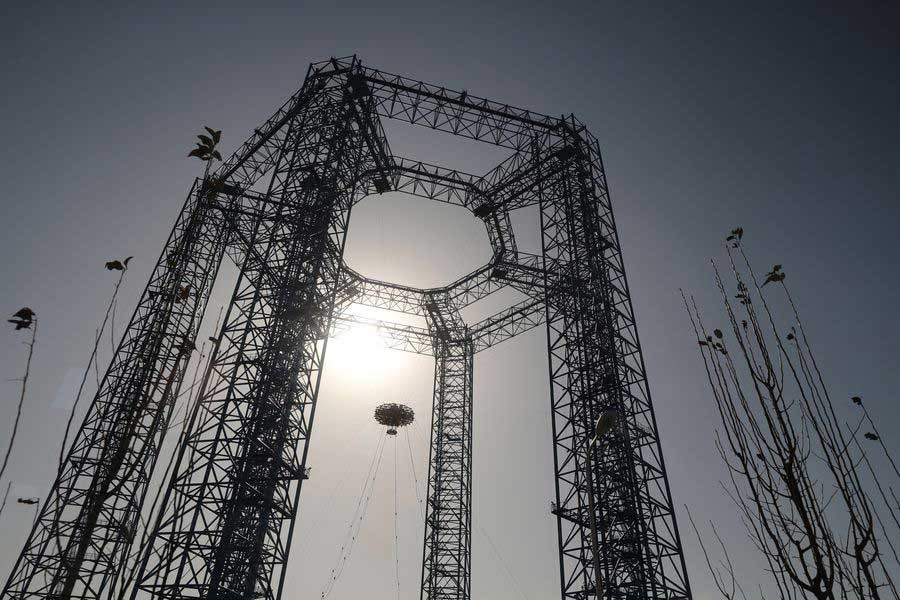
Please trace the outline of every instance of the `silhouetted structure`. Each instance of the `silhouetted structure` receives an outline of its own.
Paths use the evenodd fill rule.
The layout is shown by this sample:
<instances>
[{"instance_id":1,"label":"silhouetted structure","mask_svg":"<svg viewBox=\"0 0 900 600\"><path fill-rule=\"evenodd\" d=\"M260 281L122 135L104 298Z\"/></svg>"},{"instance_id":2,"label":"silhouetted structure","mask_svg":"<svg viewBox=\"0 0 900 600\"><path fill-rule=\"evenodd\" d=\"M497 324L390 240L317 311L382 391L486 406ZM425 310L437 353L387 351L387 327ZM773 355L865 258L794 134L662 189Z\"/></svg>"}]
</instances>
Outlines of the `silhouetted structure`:
<instances>
[{"instance_id":1,"label":"silhouetted structure","mask_svg":"<svg viewBox=\"0 0 900 600\"><path fill-rule=\"evenodd\" d=\"M118 350L4 592L4 598L101 598L124 565L169 417L219 265L226 256L241 269L212 360L212 373L179 454L131 597L243 599L280 597L304 474L326 338L331 331L362 320L344 314L350 304L359 303L425 317L427 329L372 320L393 348L436 356L436 365L422 584L423 599L470 599L472 419L472 372L474 354L543 323L547 328L554 444L561 597L581 600L595 595L588 493L596 506L604 598L689 599L689 589L598 144L574 116L553 118L365 67L355 57L312 64L302 88L205 181L195 183ZM465 207L486 225L494 253L489 263L447 286L423 290L369 279L346 267L342 255L352 205L368 194L398 191ZM394 119L509 149L510 157L480 177L393 155L381 125L382 119ZM532 204L540 208L543 252L538 256L517 251L509 211ZM507 286L528 298L478 323L465 324L459 310ZM585 482L585 454L597 416L613 409L622 417L602 448L592 445L593 489Z\"/></svg>"},{"instance_id":2,"label":"silhouetted structure","mask_svg":"<svg viewBox=\"0 0 900 600\"><path fill-rule=\"evenodd\" d=\"M388 435L397 435L397 428L407 426L413 423L414 419L414 412L410 407L400 404L392 403L388 403L377 406L375 412L375 418L377 422L388 427L387 432Z\"/></svg>"}]
</instances>

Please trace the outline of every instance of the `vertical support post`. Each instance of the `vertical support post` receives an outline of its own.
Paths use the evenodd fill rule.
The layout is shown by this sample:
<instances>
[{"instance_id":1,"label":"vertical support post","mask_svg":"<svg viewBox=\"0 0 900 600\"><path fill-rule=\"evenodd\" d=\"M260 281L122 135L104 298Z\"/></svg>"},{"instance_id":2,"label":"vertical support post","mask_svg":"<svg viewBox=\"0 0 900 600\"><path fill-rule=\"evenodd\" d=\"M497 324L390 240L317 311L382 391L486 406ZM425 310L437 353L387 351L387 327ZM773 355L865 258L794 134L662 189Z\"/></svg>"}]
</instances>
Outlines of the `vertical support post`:
<instances>
[{"instance_id":1,"label":"vertical support post","mask_svg":"<svg viewBox=\"0 0 900 600\"><path fill-rule=\"evenodd\" d=\"M348 113L354 101L345 85L339 83L323 92L291 125L268 192L256 208L259 218L237 236L245 245L245 257L222 330L220 347L212 365L216 384L207 393L183 443L182 458L168 487L166 504L156 526L131 598L142 592L154 597L228 599L275 598L284 574L291 525L296 514L299 490L306 473L306 460L329 327L339 283L343 249L352 203L365 161L363 137Z\"/></svg>"},{"instance_id":2,"label":"vertical support post","mask_svg":"<svg viewBox=\"0 0 900 600\"><path fill-rule=\"evenodd\" d=\"M594 576L594 584L595 596L602 597L603 593L602 568L600 562L599 529L598 524L597 509L594 494L588 494L589 505L588 505L590 520L589 524L591 536L591 548L593 560ZM593 450L592 445L585 447L587 480L588 488L592 490L596 488L593 479L594 466L591 458Z\"/></svg>"},{"instance_id":3,"label":"vertical support post","mask_svg":"<svg viewBox=\"0 0 900 600\"><path fill-rule=\"evenodd\" d=\"M621 396L616 369L605 268L592 256L602 252L595 228L596 208L578 185L571 158L561 176L553 182L542 202L542 225L545 262L561 265L559 273L554 274L556 293L547 303L551 384L557 476L557 502L555 511L559 521L564 598L600 597L595 583L599 580L607 582L607 597L642 597L645 579L641 552L632 545L641 515L637 507L639 490L634 486L630 466L632 454L625 439L612 440L608 445L617 449L598 457L590 443L593 423L604 410L621 410ZM594 556L593 535L598 536L602 557ZM597 566L605 572L599 575L594 572ZM609 461L614 455L619 463Z\"/></svg>"},{"instance_id":4,"label":"vertical support post","mask_svg":"<svg viewBox=\"0 0 900 600\"><path fill-rule=\"evenodd\" d=\"M137 526L137 520L171 411L225 246L224 220L205 205L201 185L193 188L74 440L22 552L3 591L3 598L97 599L121 566Z\"/></svg>"},{"instance_id":5,"label":"vertical support post","mask_svg":"<svg viewBox=\"0 0 900 600\"><path fill-rule=\"evenodd\" d=\"M548 294L546 305L557 497L553 509L558 521L562 597L582 600L587 597L660 599L691 598L689 589L639 346L599 150L574 123L565 122L563 145L554 152L560 168L539 186L544 264L555 266L546 279ZM602 448L590 444L593 426L600 414L611 409L620 414L619 425L607 435ZM598 541L592 544L595 522Z\"/></svg>"},{"instance_id":6,"label":"vertical support post","mask_svg":"<svg viewBox=\"0 0 900 600\"><path fill-rule=\"evenodd\" d=\"M471 479L473 372L473 346L471 338L453 340L439 335L435 337L436 358L428 492L426 514L421 599L426 600L469 600L471 593Z\"/></svg>"},{"instance_id":7,"label":"vertical support post","mask_svg":"<svg viewBox=\"0 0 900 600\"><path fill-rule=\"evenodd\" d=\"M127 328L54 482L25 545L3 589L3 598L74 598L97 599L109 591L126 560L171 411L171 398L178 395L188 361L187 355L195 340L224 251L228 249L229 228L211 193L194 186L189 195ZM284 123L303 108L329 79L308 77L307 84L283 106L213 176L238 190L249 188L272 167L272 156L282 146ZM324 75L336 65L318 65L314 75Z\"/></svg>"}]
</instances>

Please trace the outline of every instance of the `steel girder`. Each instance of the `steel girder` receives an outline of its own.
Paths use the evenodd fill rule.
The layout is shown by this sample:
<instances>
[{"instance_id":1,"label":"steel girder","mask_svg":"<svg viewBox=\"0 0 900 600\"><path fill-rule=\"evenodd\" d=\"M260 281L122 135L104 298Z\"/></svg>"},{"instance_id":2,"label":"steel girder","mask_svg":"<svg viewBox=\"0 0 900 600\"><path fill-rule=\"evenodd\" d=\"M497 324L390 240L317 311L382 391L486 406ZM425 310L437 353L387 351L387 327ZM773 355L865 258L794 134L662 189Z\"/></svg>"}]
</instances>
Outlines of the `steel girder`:
<instances>
[{"instance_id":1,"label":"steel girder","mask_svg":"<svg viewBox=\"0 0 900 600\"><path fill-rule=\"evenodd\" d=\"M690 598L690 591L640 350L598 145L574 122L569 124L566 144L573 149L557 175L539 183L543 256L562 267L547 284L557 290L546 304L557 487L557 498L552 511L558 516L562 597L577 599L597 594L590 526L595 518L598 530L603 598ZM590 445L594 423L603 412L613 410L620 415L617 426L600 444ZM593 489L589 488L585 465L593 464ZM596 514L590 515L588 494L593 494Z\"/></svg>"},{"instance_id":2,"label":"steel girder","mask_svg":"<svg viewBox=\"0 0 900 600\"><path fill-rule=\"evenodd\" d=\"M422 598L434 600L468 600L471 596L471 531L472 397L473 349L471 341L466 339L453 342L439 341L435 353L436 365L430 449L428 491L425 520L422 575Z\"/></svg>"},{"instance_id":3,"label":"steel girder","mask_svg":"<svg viewBox=\"0 0 900 600\"><path fill-rule=\"evenodd\" d=\"M329 323L341 282L342 251L356 188L366 167L379 162L364 134L366 120L351 114L366 107L348 88L335 86L315 105L293 119L266 197L277 198L277 210L271 218L254 220L241 270L212 364L218 386L204 392L186 438L152 538L152 545L139 572L133 598L144 592L154 597L235 599L252 597L275 598L282 583L314 414Z\"/></svg>"},{"instance_id":4,"label":"steel girder","mask_svg":"<svg viewBox=\"0 0 900 600\"><path fill-rule=\"evenodd\" d=\"M435 372L430 448L428 490L425 514L421 598L429 600L469 600L471 596L471 534L473 374L474 344L465 324L449 304L445 295L433 295L428 304L428 326L433 339Z\"/></svg>"},{"instance_id":5,"label":"steel girder","mask_svg":"<svg viewBox=\"0 0 900 600\"><path fill-rule=\"evenodd\" d=\"M559 523L562 598L593 596L593 548L590 544L587 493L596 501L604 598L690 598L690 594L598 146L575 117L553 118L365 67L352 57L312 64L302 87L208 178L217 185L195 185L4 592L4 598L110 598L122 574L166 426L222 256L233 259L241 271L211 365L216 374L193 415L136 581L125 581L135 597L279 598L301 486L327 336L357 322L373 325L389 337L389 346L436 356L436 370L422 597L470 599L471 447L472 362L475 353L543 323L547 324L557 495L553 510ZM352 205L366 195L394 190L465 207L485 223L494 254L488 265L442 288L418 289L366 278L342 263L342 249ZM508 148L511 156L481 177L392 155L381 125L384 117ZM539 257L517 251L508 212L536 203L541 208L543 249ZM609 443L593 455L594 489L586 487L584 451L592 419L611 406L625 417ZM525 294L526 300L468 326L457 311L508 286ZM345 312L353 302L425 318L426 328L361 318Z\"/></svg>"},{"instance_id":6,"label":"steel girder","mask_svg":"<svg viewBox=\"0 0 900 600\"><path fill-rule=\"evenodd\" d=\"M185 367L220 262L225 233L224 222L203 207L197 187L190 194L96 394L75 437L32 530L4 588L3 598L98 598L120 568L136 530L143 499L171 411L172 402L180 387Z\"/></svg>"}]
</instances>

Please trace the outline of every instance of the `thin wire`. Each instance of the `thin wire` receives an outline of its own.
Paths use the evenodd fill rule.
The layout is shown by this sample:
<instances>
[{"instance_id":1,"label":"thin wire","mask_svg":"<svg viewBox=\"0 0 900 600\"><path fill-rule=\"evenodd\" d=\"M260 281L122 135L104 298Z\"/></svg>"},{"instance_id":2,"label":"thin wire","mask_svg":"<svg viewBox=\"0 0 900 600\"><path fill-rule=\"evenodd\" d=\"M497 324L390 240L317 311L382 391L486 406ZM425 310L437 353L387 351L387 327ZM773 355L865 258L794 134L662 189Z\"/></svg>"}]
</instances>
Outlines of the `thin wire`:
<instances>
[{"instance_id":1,"label":"thin wire","mask_svg":"<svg viewBox=\"0 0 900 600\"><path fill-rule=\"evenodd\" d=\"M475 522L478 531L488 542L488 543L520 597L526 600L531 600L525 592L519 585L511 570L495 544L486 531L479 523ZM424 520L423 506L424 500L419 499L418 490L418 484L413 461L413 457L410 439L407 433L407 440L410 445L409 449L410 453L410 460L413 467L413 472L416 489L416 495L420 505L420 513ZM417 422L413 422L413 427L421 443L427 445L424 433L419 427Z\"/></svg>"},{"instance_id":2,"label":"thin wire","mask_svg":"<svg viewBox=\"0 0 900 600\"><path fill-rule=\"evenodd\" d=\"M426 440L425 435L423 431L420 427L417 422L413 422L413 427L420 442L423 445L427 448L430 446L430 442Z\"/></svg>"},{"instance_id":3,"label":"thin wire","mask_svg":"<svg viewBox=\"0 0 900 600\"><path fill-rule=\"evenodd\" d=\"M362 505L366 496L366 492L373 476L373 470L375 467L376 461L380 461L380 452L383 452L383 444L386 439L382 436L379 438L364 480L364 485L360 493L351 521L351 528L342 546L342 551L352 536L352 525L360 513Z\"/></svg>"},{"instance_id":4,"label":"thin wire","mask_svg":"<svg viewBox=\"0 0 900 600\"><path fill-rule=\"evenodd\" d=\"M99 389L100 385L99 364L100 361L99 356L94 359L94 371L96 384ZM98 329L95 328L95 335L99 341L102 339L102 332Z\"/></svg>"},{"instance_id":5,"label":"thin wire","mask_svg":"<svg viewBox=\"0 0 900 600\"><path fill-rule=\"evenodd\" d=\"M381 451L372 479L371 485L360 515L357 525L356 531L351 538L350 545L348 549L336 578L335 583L341 576L352 554L353 549L358 538L365 518L372 494L374 490L374 486L383 456L385 444L382 444Z\"/></svg>"},{"instance_id":6,"label":"thin wire","mask_svg":"<svg viewBox=\"0 0 900 600\"><path fill-rule=\"evenodd\" d=\"M310 546L311 540L315 539L315 535L321 527L324 520L322 513L317 513L311 518L307 518L308 525L304 525L298 536L300 540L300 545L296 552L303 557ZM350 473L350 469L345 469L339 480L333 487L325 499L321 512L329 512L332 505L331 502L344 485L349 479ZM349 438L350 439L358 439L363 426L367 425L369 421L362 421ZM377 453L378 445L382 440L382 436L378 436L376 443L376 447L373 455L373 460ZM349 449L345 452L344 459L349 457ZM341 464L347 461L342 459Z\"/></svg>"},{"instance_id":7,"label":"thin wire","mask_svg":"<svg viewBox=\"0 0 900 600\"><path fill-rule=\"evenodd\" d=\"M177 415L184 406L185 416L176 424L170 425L166 431L181 427L174 447L169 457L159 486L158 486L145 523L143 513L139 513L142 530L139 541L131 554L122 564L122 571L118 571L114 576L109 597L113 598L121 576L128 571L118 595L118 600L122 600L133 583L142 558L145 552L153 550L147 547L151 544L149 524L156 521L158 504L168 484L171 472L184 439L188 436L189 416L195 405L203 400L200 396L202 385L200 378L202 364L204 373L211 369L211 364L215 355L215 348L212 346L208 354L204 353L206 348L206 340L201 345L199 358L196 363L191 385L172 400L174 403L187 394L187 399L176 411ZM217 332L224 307L220 307L214 328Z\"/></svg>"},{"instance_id":8,"label":"thin wire","mask_svg":"<svg viewBox=\"0 0 900 600\"><path fill-rule=\"evenodd\" d=\"M65 455L65 451L73 420L87 379L90 373L92 362L96 363L100 344L103 332L112 312L113 314L113 324L115 320L114 312L116 297L125 277L127 270L122 271L114 288L111 300L106 312L99 332L95 338L94 345L87 365L84 372L70 412L68 418L62 443L60 449L58 470L62 471Z\"/></svg>"},{"instance_id":9,"label":"thin wire","mask_svg":"<svg viewBox=\"0 0 900 600\"><path fill-rule=\"evenodd\" d=\"M424 520L424 511L423 502L419 493L419 485L415 466L413 458L413 454L411 446L411 441L408 428L406 430L406 437L409 451L409 455L413 478L414 488L417 505L419 510L420 518Z\"/></svg>"},{"instance_id":10,"label":"thin wire","mask_svg":"<svg viewBox=\"0 0 900 600\"><path fill-rule=\"evenodd\" d=\"M394 448L394 495L395 545L394 549L395 557L395 572L397 591L397 600L400 600L400 586L399 563L399 535L398 502L398 482L397 484L398 473L397 444L395 439L393 444Z\"/></svg>"},{"instance_id":11,"label":"thin wire","mask_svg":"<svg viewBox=\"0 0 900 600\"><path fill-rule=\"evenodd\" d=\"M369 503L383 456L386 436L382 436L376 448L376 452L358 501L356 510L350 524L347 537L341 547L338 563L331 571L331 577L322 592L321 597L326 598L334 588L336 583L341 576L350 557L366 514Z\"/></svg>"},{"instance_id":12,"label":"thin wire","mask_svg":"<svg viewBox=\"0 0 900 600\"><path fill-rule=\"evenodd\" d=\"M497 547L485 529L476 521L477 529L487 541L517 592L524 600L530 600L529 596L524 591L519 585L517 580L514 576L508 565L508 564L500 553Z\"/></svg>"}]
</instances>

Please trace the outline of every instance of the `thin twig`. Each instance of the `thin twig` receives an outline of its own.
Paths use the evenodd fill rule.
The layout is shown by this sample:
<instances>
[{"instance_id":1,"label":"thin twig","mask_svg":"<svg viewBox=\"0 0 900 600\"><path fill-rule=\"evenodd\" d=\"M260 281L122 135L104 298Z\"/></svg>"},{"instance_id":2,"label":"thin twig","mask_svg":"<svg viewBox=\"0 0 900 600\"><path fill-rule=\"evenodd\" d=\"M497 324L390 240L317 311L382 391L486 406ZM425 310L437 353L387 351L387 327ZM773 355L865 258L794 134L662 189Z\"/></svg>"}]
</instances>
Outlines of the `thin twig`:
<instances>
[{"instance_id":1,"label":"thin twig","mask_svg":"<svg viewBox=\"0 0 900 600\"><path fill-rule=\"evenodd\" d=\"M1 504L0 502L0 515L2 515L2 513L6 505L9 493L11 488L12 482L13 481L10 481L4 494L3 499Z\"/></svg>"},{"instance_id":2,"label":"thin twig","mask_svg":"<svg viewBox=\"0 0 900 600\"><path fill-rule=\"evenodd\" d=\"M738 508L752 543L766 560L773 583L781 598L881 598L885 588L896 595L893 579L883 560L881 546L885 543L897 560L883 520L868 494L872 482L863 482L863 466L869 466L870 479L875 476L863 447L855 440L857 429L844 430L837 413L780 266L772 269L762 284L756 276L743 246L739 241L727 249L732 274L728 283L713 262L716 283L736 345L731 348L731 336L716 328L710 336L694 300L682 295L695 334L722 427L716 434L715 445L728 470L728 484L722 487ZM724 557L717 568L701 538L701 548L719 590L727 599L743 592L734 580L732 566L723 542L717 535ZM776 322L773 295L783 291L795 325L787 336ZM896 515L880 481L875 482L892 517ZM740 307L732 299L731 284L736 283ZM873 421L865 417L875 432Z\"/></svg>"},{"instance_id":3,"label":"thin twig","mask_svg":"<svg viewBox=\"0 0 900 600\"><path fill-rule=\"evenodd\" d=\"M10 439L0 470L0 479L1 481L6 469L10 455L14 445L23 408L27 387L36 339L36 335L38 324L37 319L35 318L31 321L32 325L32 335L31 340L28 344L29 348L24 375L22 379L21 393Z\"/></svg>"},{"instance_id":4,"label":"thin twig","mask_svg":"<svg viewBox=\"0 0 900 600\"><path fill-rule=\"evenodd\" d=\"M98 349L103 332L113 312L118 292L127 272L127 269L121 272L114 288L112 296L108 305L101 325L95 336L93 347L72 406L68 417L63 439L60 449L59 457L58 470L62 470L67 442L73 420L86 383L87 378L90 372L92 363L96 370ZM99 388L99 373L97 376L97 383Z\"/></svg>"}]
</instances>

